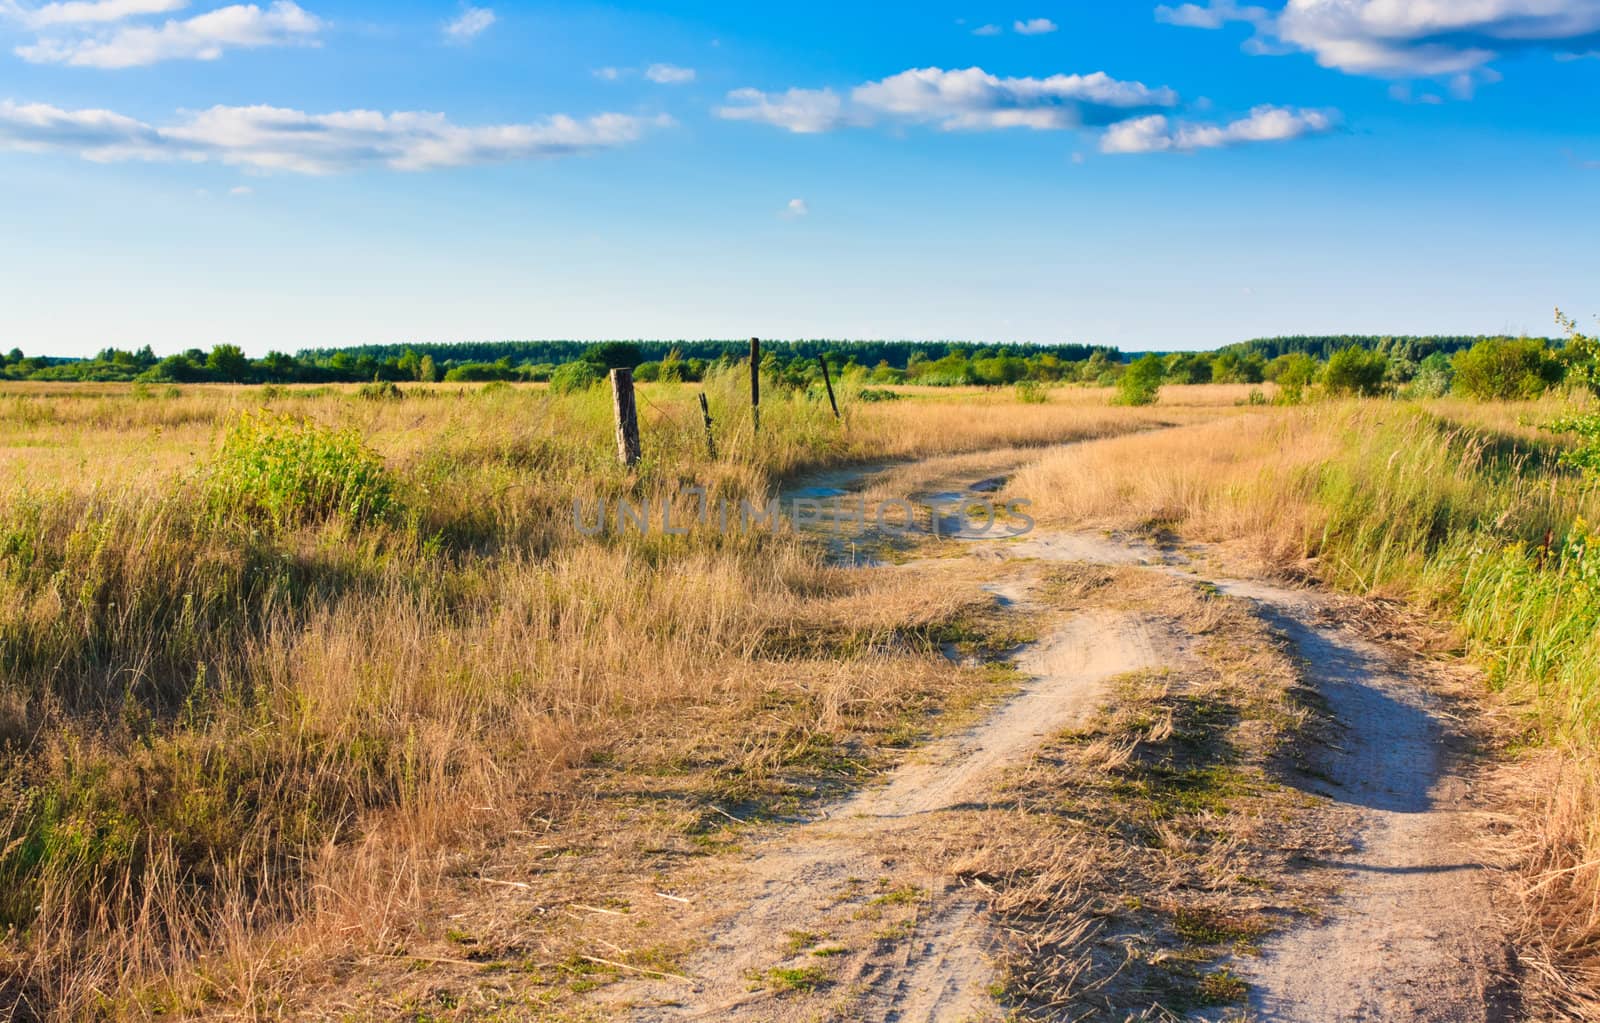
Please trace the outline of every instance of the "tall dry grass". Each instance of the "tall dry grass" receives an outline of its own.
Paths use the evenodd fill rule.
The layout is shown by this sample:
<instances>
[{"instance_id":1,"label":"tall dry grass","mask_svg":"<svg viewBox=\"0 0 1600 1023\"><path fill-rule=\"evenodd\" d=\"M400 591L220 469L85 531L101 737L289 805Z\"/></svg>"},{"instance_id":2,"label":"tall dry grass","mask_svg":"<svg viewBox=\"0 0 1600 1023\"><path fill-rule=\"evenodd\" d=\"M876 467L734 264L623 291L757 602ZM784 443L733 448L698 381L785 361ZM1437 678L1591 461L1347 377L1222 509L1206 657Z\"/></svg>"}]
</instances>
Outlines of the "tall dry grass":
<instances>
[{"instance_id":1,"label":"tall dry grass","mask_svg":"<svg viewBox=\"0 0 1600 1023\"><path fill-rule=\"evenodd\" d=\"M1175 532L1228 546L1263 568L1308 573L1355 592L1403 597L1455 623L1469 652L1488 668L1491 681L1527 712L1530 728L1557 752L1560 765L1538 812L1529 815L1524 857L1533 941L1546 949L1558 1005L1577 1017L1600 1010L1600 667L1600 546L1589 524L1600 520L1600 486L1559 462L1561 440L1540 427L1569 409L1553 399L1535 403L1479 405L1450 401L1411 406L1372 402L1321 405L1283 413L1274 411L1152 434L1117 438L1051 455L1013 480L1014 493L1034 499L1038 515L1056 521Z\"/></svg>"},{"instance_id":2,"label":"tall dry grass","mask_svg":"<svg viewBox=\"0 0 1600 1023\"><path fill-rule=\"evenodd\" d=\"M24 1020L278 1014L295 977L323 958L402 943L460 852L550 813L570 794L570 767L641 732L717 751L728 784L748 785L800 755L924 708L947 679L935 637L970 612L975 595L958 586L832 569L794 535L726 534L702 525L681 536L578 532L572 501L673 501L678 521L693 521L692 485L732 498L766 494L778 479L818 466L1103 437L1221 411L1218 405L1131 411L1068 400L1022 406L1009 391L970 401L845 402L843 424L812 396L768 387L759 435L752 429L738 374L708 381L719 455L706 454L695 387L664 385L640 389L646 459L631 472L614 463L608 394L554 395L544 388L409 387L404 401L369 401L341 388L8 388L0 400L0 972L0 1008Z\"/></svg>"}]
</instances>

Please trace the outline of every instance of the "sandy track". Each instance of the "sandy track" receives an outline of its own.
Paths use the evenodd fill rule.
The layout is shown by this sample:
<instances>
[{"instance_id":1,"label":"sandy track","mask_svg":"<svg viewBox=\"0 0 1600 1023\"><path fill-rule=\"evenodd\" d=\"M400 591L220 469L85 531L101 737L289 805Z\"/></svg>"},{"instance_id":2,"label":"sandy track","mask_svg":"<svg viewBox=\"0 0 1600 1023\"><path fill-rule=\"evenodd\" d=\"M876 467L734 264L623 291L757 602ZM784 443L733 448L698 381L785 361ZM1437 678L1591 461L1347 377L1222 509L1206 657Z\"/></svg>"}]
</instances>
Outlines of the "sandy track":
<instances>
[{"instance_id":1,"label":"sandy track","mask_svg":"<svg viewBox=\"0 0 1600 1023\"><path fill-rule=\"evenodd\" d=\"M1046 738L1085 720L1103 700L1106 681L1120 674L1170 662L1183 654L1176 637L1135 614L1099 611L1069 619L1051 637L1020 652L1016 664L1031 677L1019 691L979 724L931 744L890 774L886 782L838 804L824 819L762 841L740 875L714 896L719 904L739 909L710 930L707 951L690 964L693 989L652 984L631 1017L640 1020L698 1019L763 1020L789 1019L787 1003L753 988L752 979L789 957L784 936L799 933L838 935L849 931L875 892L860 882L886 874L902 857L897 844L931 838L919 826L922 817L982 800L998 771L1023 759ZM840 958L829 983L854 1000L853 1017L912 1023L981 1019L998 1014L988 991L995 978L986 954L990 945L978 898L946 876L921 876L924 903L909 937L892 942L870 941Z\"/></svg>"},{"instance_id":2,"label":"sandy track","mask_svg":"<svg viewBox=\"0 0 1600 1023\"><path fill-rule=\"evenodd\" d=\"M926 870L916 883L923 893L912 927L890 939L867 938L857 922L873 900L866 878L907 877L913 844L937 842L940 814L983 803L992 784L1050 736L1088 720L1117 674L1178 663L1188 638L1136 613L1101 610L1075 616L1015 659L1030 681L981 723L925 747L876 786L836 805L820 820L771 835L705 901L725 910L707 929L706 951L687 967L693 984L631 985L624 994L633 1020L782 1020L818 1017L817 1001L778 998L760 978L775 964L799 962L784 936L805 932L854 940L849 950L830 962L831 1018L965 1023L1002 1015L990 997L992 936L978 895ZM1341 730L1304 787L1326 799L1314 809L1347 836L1352 852L1338 862L1307 865L1336 879L1339 893L1320 923L1296 926L1268 940L1260 958L1242 958L1233 965L1250 980L1252 1019L1299 1022L1476 1023L1511 1018L1492 1005L1506 943L1494 924L1487 880L1466 815L1467 782L1444 753L1447 730L1439 707L1396 657L1350 632L1323 624L1325 602L1314 593L1222 579L1219 589L1254 602L1260 614L1307 662L1307 677ZM1185 559L1142 544L1093 534L1038 532L1022 542L974 544L970 553L986 558L1134 566L1199 580ZM1027 581L996 593L1002 608L1029 603Z\"/></svg>"},{"instance_id":3,"label":"sandy track","mask_svg":"<svg viewBox=\"0 0 1600 1023\"><path fill-rule=\"evenodd\" d=\"M1337 873L1341 893L1322 926L1302 927L1268 942L1262 960L1242 967L1253 983L1252 1008L1263 1021L1417 1021L1421 1023L1478 1023L1503 1018L1493 1003L1506 942L1495 926L1486 868L1477 853L1466 796L1467 784L1443 755L1445 730L1438 705L1383 650L1340 629L1305 624L1315 611L1311 596L1250 583L1223 583L1224 591L1254 600L1265 617L1293 642L1307 662L1311 680L1344 731L1338 743L1325 749L1321 769L1329 782L1315 789L1353 814L1353 855L1324 867Z\"/></svg>"}]
</instances>

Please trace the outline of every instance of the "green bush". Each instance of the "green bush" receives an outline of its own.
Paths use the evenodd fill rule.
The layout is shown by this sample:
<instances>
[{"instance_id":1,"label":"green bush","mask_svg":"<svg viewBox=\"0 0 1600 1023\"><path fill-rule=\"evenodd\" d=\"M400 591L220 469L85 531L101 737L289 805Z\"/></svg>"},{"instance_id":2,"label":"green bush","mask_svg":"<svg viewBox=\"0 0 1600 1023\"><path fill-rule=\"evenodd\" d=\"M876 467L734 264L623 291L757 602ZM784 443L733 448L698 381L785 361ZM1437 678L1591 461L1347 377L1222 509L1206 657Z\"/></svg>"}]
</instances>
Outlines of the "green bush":
<instances>
[{"instance_id":1,"label":"green bush","mask_svg":"<svg viewBox=\"0 0 1600 1023\"><path fill-rule=\"evenodd\" d=\"M1536 397L1562 380L1562 369L1559 361L1539 339L1505 339L1482 340L1468 350L1457 353L1453 359L1454 377L1453 388L1461 394L1480 400L1528 400Z\"/></svg>"},{"instance_id":2,"label":"green bush","mask_svg":"<svg viewBox=\"0 0 1600 1023\"><path fill-rule=\"evenodd\" d=\"M1549 431L1576 435L1577 445L1562 454L1562 462L1578 470L1591 479L1600 479L1600 413L1589 413L1584 415L1568 417L1554 421L1546 427Z\"/></svg>"},{"instance_id":3,"label":"green bush","mask_svg":"<svg viewBox=\"0 0 1600 1023\"><path fill-rule=\"evenodd\" d=\"M598 384L601 378L601 372L592 362L580 361L565 364L557 368L551 376L551 390L558 394L576 393L587 390Z\"/></svg>"},{"instance_id":4,"label":"green bush","mask_svg":"<svg viewBox=\"0 0 1600 1023\"><path fill-rule=\"evenodd\" d=\"M1419 398L1438 398L1449 392L1453 382L1454 372L1450 358L1442 352L1434 352L1422 361L1415 376L1411 381L1409 389L1411 396Z\"/></svg>"},{"instance_id":5,"label":"green bush","mask_svg":"<svg viewBox=\"0 0 1600 1023\"><path fill-rule=\"evenodd\" d=\"M1018 401L1025 404L1042 404L1049 401L1049 393L1047 388L1038 381L1024 380L1016 384L1016 392Z\"/></svg>"},{"instance_id":6,"label":"green bush","mask_svg":"<svg viewBox=\"0 0 1600 1023\"><path fill-rule=\"evenodd\" d=\"M356 392L356 396L361 399L378 401L391 400L400 400L405 397L404 393L395 383L388 381L374 381L361 385Z\"/></svg>"},{"instance_id":7,"label":"green bush","mask_svg":"<svg viewBox=\"0 0 1600 1023\"><path fill-rule=\"evenodd\" d=\"M1330 392L1338 394L1354 394L1373 396L1383 392L1388 364L1387 356L1380 352L1367 350L1353 346L1334 352L1323 372L1323 382Z\"/></svg>"},{"instance_id":8,"label":"green bush","mask_svg":"<svg viewBox=\"0 0 1600 1023\"><path fill-rule=\"evenodd\" d=\"M242 414L231 425L208 476L210 508L221 519L264 520L280 528L338 519L355 524L386 518L398 510L395 481L379 457L354 430L335 430L293 417L262 412Z\"/></svg>"},{"instance_id":9,"label":"green bush","mask_svg":"<svg viewBox=\"0 0 1600 1023\"><path fill-rule=\"evenodd\" d=\"M1114 400L1116 404L1132 406L1144 406L1153 404L1159 399L1159 391L1165 375L1163 360L1154 354L1147 354L1128 366L1118 382L1118 394Z\"/></svg>"}]
</instances>

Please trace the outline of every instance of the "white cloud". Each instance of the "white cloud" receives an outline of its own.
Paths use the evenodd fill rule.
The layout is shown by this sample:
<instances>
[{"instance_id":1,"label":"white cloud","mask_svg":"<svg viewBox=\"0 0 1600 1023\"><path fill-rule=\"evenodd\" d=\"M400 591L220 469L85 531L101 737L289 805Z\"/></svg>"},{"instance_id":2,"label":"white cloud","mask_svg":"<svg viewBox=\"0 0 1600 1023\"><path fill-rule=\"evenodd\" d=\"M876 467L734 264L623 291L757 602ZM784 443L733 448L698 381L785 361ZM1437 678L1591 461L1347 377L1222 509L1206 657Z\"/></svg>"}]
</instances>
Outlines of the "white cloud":
<instances>
[{"instance_id":1,"label":"white cloud","mask_svg":"<svg viewBox=\"0 0 1600 1023\"><path fill-rule=\"evenodd\" d=\"M946 70L934 67L906 71L885 79L855 87L851 100L864 110L916 122L936 123L944 130L987 130L1016 127L1049 130L1108 124L1151 109L1175 106L1178 94L1167 88L1150 89L1141 83L1119 81L1101 72L1085 75L1055 75L1045 78L1000 78L976 67L960 70Z\"/></svg>"},{"instance_id":2,"label":"white cloud","mask_svg":"<svg viewBox=\"0 0 1600 1023\"><path fill-rule=\"evenodd\" d=\"M249 186L236 186L230 189L228 195L236 197L247 197L254 194L254 189Z\"/></svg>"},{"instance_id":3,"label":"white cloud","mask_svg":"<svg viewBox=\"0 0 1600 1023\"><path fill-rule=\"evenodd\" d=\"M985 24L971 31L973 35L983 37L992 37L1001 35L1004 31L1001 26L994 24Z\"/></svg>"},{"instance_id":4,"label":"white cloud","mask_svg":"<svg viewBox=\"0 0 1600 1023\"><path fill-rule=\"evenodd\" d=\"M0 148L32 152L68 151L95 162L165 158L164 143L157 130L137 120L102 109L66 110L43 104L20 104L4 99L0 104Z\"/></svg>"},{"instance_id":5,"label":"white cloud","mask_svg":"<svg viewBox=\"0 0 1600 1023\"><path fill-rule=\"evenodd\" d=\"M1254 108L1247 117L1225 124L1174 124L1167 116L1158 114L1128 120L1109 127L1101 138L1101 152L1117 154L1189 151L1220 148L1249 143L1288 141L1310 135L1332 132L1340 122L1336 111L1295 109L1265 105Z\"/></svg>"},{"instance_id":6,"label":"white cloud","mask_svg":"<svg viewBox=\"0 0 1600 1023\"><path fill-rule=\"evenodd\" d=\"M609 113L583 119L559 115L531 123L458 127L440 113L352 111L318 114L267 106L217 107L188 115L171 126L155 126L105 110L66 110L46 105L0 101L0 149L67 153L98 162L130 160L184 160L310 174L328 174L372 168L413 171L564 156L614 148L636 141L648 127L670 122Z\"/></svg>"},{"instance_id":7,"label":"white cloud","mask_svg":"<svg viewBox=\"0 0 1600 1023\"><path fill-rule=\"evenodd\" d=\"M801 198L794 198L789 201L779 215L786 219L797 219L809 215L809 208L807 202Z\"/></svg>"},{"instance_id":8,"label":"white cloud","mask_svg":"<svg viewBox=\"0 0 1600 1023\"><path fill-rule=\"evenodd\" d=\"M1350 73L1383 77L1449 77L1476 71L1491 61L1509 53L1533 49L1578 53L1600 44L1600 0L1304 0L1289 0L1276 15L1260 8L1240 7L1232 0L1213 0L1204 7L1192 3L1156 9L1157 19L1190 27L1215 28L1231 20L1256 23L1259 34L1249 45L1253 52L1284 52L1285 48L1311 53L1320 65Z\"/></svg>"},{"instance_id":9,"label":"white cloud","mask_svg":"<svg viewBox=\"0 0 1600 1023\"><path fill-rule=\"evenodd\" d=\"M790 89L783 93L771 94L746 87L729 93L730 105L719 108L717 114L724 119L753 121L783 128L793 133L808 134L831 131L846 122L841 97L830 89L813 90L803 89Z\"/></svg>"},{"instance_id":10,"label":"white cloud","mask_svg":"<svg viewBox=\"0 0 1600 1023\"><path fill-rule=\"evenodd\" d=\"M1059 28L1053 21L1048 18L1039 17L1024 21L1020 20L1014 22L1013 29L1016 33L1024 35L1038 35L1056 32Z\"/></svg>"},{"instance_id":11,"label":"white cloud","mask_svg":"<svg viewBox=\"0 0 1600 1023\"><path fill-rule=\"evenodd\" d=\"M644 73L646 78L658 84L685 84L695 80L696 74L695 69L682 67L664 63L657 63L649 66Z\"/></svg>"},{"instance_id":12,"label":"white cloud","mask_svg":"<svg viewBox=\"0 0 1600 1023\"><path fill-rule=\"evenodd\" d=\"M1195 3L1184 3L1176 7L1162 5L1155 8L1155 17L1157 21L1179 26L1206 29L1218 29L1230 21L1241 21L1260 23L1270 18L1270 12L1258 6L1240 6L1233 0L1211 0L1205 7Z\"/></svg>"},{"instance_id":13,"label":"white cloud","mask_svg":"<svg viewBox=\"0 0 1600 1023\"><path fill-rule=\"evenodd\" d=\"M947 71L937 67L910 70L856 87L850 92L848 105L833 89L794 89L772 95L755 89L741 89L729 94L730 104L717 111L723 118L767 123L798 133L822 133L850 124L866 124L877 118L935 124L944 130L992 130L1017 127L1047 130L1103 125L1178 103L1177 93L1165 88L1151 89L1138 82L1121 82L1101 72L1088 75L1056 75L1045 78L1000 78L977 67Z\"/></svg>"},{"instance_id":14,"label":"white cloud","mask_svg":"<svg viewBox=\"0 0 1600 1023\"><path fill-rule=\"evenodd\" d=\"M446 38L454 42L466 42L476 37L496 23L497 17L493 9L467 6L459 17L447 23L444 28Z\"/></svg>"},{"instance_id":15,"label":"white cloud","mask_svg":"<svg viewBox=\"0 0 1600 1023\"><path fill-rule=\"evenodd\" d=\"M620 69L615 67L603 67L595 69L592 73L596 78L606 81L617 81L626 73L624 69Z\"/></svg>"},{"instance_id":16,"label":"white cloud","mask_svg":"<svg viewBox=\"0 0 1600 1023\"><path fill-rule=\"evenodd\" d=\"M226 6L185 20L169 20L158 27L124 26L109 34L68 38L42 38L32 45L19 46L15 52L27 61L111 69L142 66L174 59L216 60L229 48L251 48L313 41L323 22L290 0L277 0L265 11L255 4Z\"/></svg>"},{"instance_id":17,"label":"white cloud","mask_svg":"<svg viewBox=\"0 0 1600 1023\"><path fill-rule=\"evenodd\" d=\"M0 14L12 17L32 29L41 29L67 25L104 24L144 15L167 13L186 8L188 0L66 0L66 2L53 2L34 8L25 8L13 3L0 2Z\"/></svg>"}]
</instances>

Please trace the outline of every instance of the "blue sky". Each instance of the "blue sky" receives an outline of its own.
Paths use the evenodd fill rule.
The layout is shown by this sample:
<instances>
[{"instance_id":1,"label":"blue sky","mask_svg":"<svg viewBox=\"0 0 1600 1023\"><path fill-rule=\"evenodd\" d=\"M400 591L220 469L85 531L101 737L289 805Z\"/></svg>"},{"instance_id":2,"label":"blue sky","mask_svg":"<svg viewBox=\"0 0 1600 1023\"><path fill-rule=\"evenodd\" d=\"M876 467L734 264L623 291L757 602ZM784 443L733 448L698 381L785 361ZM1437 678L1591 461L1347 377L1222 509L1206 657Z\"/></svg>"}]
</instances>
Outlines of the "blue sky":
<instances>
[{"instance_id":1,"label":"blue sky","mask_svg":"<svg viewBox=\"0 0 1600 1023\"><path fill-rule=\"evenodd\" d=\"M251 351L374 342L523 338L834 337L1106 342L1128 348L1205 348L1264 333L1551 331L1554 305L1585 318L1598 309L1595 238L1600 202L1600 0L1277 0L1265 4L1060 3L558 4L180 0L0 0L0 347L65 356L150 343L159 353L231 340Z\"/></svg>"}]
</instances>

